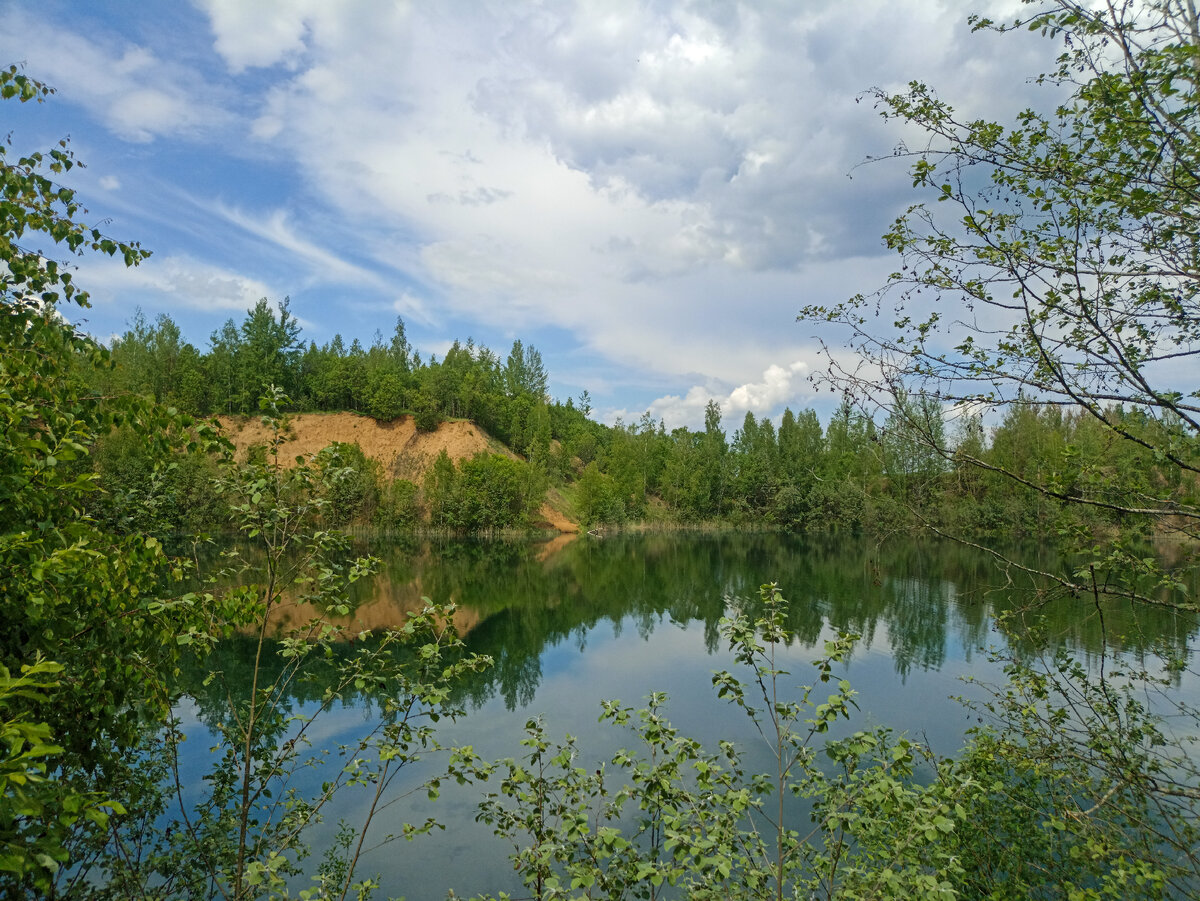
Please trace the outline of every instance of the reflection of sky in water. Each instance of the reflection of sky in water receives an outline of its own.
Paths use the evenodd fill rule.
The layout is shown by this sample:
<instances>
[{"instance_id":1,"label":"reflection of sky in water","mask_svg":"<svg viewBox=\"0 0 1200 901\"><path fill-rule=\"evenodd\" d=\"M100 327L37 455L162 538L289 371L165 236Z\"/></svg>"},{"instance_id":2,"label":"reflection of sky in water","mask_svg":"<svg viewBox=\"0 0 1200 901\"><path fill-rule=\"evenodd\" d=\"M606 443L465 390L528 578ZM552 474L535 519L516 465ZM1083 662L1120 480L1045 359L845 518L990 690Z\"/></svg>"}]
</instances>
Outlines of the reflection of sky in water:
<instances>
[{"instance_id":1,"label":"reflection of sky in water","mask_svg":"<svg viewBox=\"0 0 1200 901\"><path fill-rule=\"evenodd\" d=\"M583 634L584 642L566 638L544 649L541 660L542 678L530 707L509 711L500 697L491 699L457 723L443 722L438 735L443 743L471 744L486 758L519 754L524 724L530 716L541 714L553 741L573 734L589 767L636 741L631 733L598 722L601 700L617 698L629 706L640 707L651 688L669 694L667 715L678 728L713 747L721 738L738 738L752 767L768 768L767 750L738 709L716 698L711 686L712 670L733 665L724 647L714 656L706 652L703 623L677 624L664 619L644 638L630 617L616 625L604 622ZM403 823L435 815L447 828L411 842L396 840L365 856L360 875L381 874L386 892L414 899L442 898L450 887L460 896L486 891L515 890L505 845L474 819L480 791L471 787L443 786L440 800L429 804L422 792L379 813L372 827L372 846ZM860 713L851 724L836 731L885 725L902 728L944 754L955 751L969 722L966 712L945 699L964 690L957 677L980 670L951 657L941 670L915 670L901 681L886 646L886 633L878 632L871 648L858 648L849 664L837 668L857 689ZM370 712L347 705L326 711L308 728L313 747L332 748L353 743L375 723ZM329 845L340 819L361 823L368 810L370 790L350 787L342 792L310 836L315 849ZM186 702L180 713L190 733L184 756L185 785L200 786L212 738ZM812 678L811 661L819 655L818 646L785 648L780 662L791 674L781 678L785 691ZM434 756L404 772L390 787L391 797L412 791L437 766ZM315 792L330 773L318 768L300 771L295 781L304 791ZM820 703L833 688L832 683L813 694ZM302 704L297 713L312 713L316 704ZM343 760L334 753L328 766L339 767Z\"/></svg>"},{"instance_id":2,"label":"reflection of sky in water","mask_svg":"<svg viewBox=\"0 0 1200 901\"><path fill-rule=\"evenodd\" d=\"M497 606L483 613L480 634L497 643L490 653L512 653L516 675L533 674L515 693L492 686L476 696L464 720L440 723L438 737L445 744L470 744L486 759L520 754L524 725L529 717L542 715L552 742L573 734L589 767L636 741L632 733L598 722L601 700L617 698L630 707L640 707L651 690L668 693L667 717L683 732L711 746L728 737L743 744L749 769L768 769L768 751L741 712L716 697L711 685L712 670L733 665L723 641L709 654L713 622L698 619L674 620L687 609L666 584L647 591L648 606L584 614L590 625L572 625L564 605L542 611L547 630L537 638L539 606ZM865 633L849 661L834 670L857 690L858 714L833 734L885 725L929 744L939 756L953 754L976 718L952 696L983 697L983 688L963 681L967 676L998 684L1004 675L980 645L1005 646L1005 640L988 625L989 598L963 591L954 580L896 574L873 584L869 574L843 588L814 568L815 578L782 580L785 593L805 606L801 620L806 639L781 651L783 693L814 678L811 662L822 654L822 642L835 636L830 621ZM459 896L520 889L506 859L510 849L475 818L481 787L445 785L436 804L417 793L382 810L374 821L369 847L407 822L435 815L447 828L411 842L396 840L374 850L363 859L359 876L381 875L384 895L404 895L413 900L443 898L451 887ZM352 744L375 724L375 711L350 704L325 711L308 729L315 748ZM343 790L311 835L314 866L342 820L360 824L371 802L369 788ZM183 764L189 795L197 791L213 755L207 753L212 737L198 720L196 707L185 700L178 711L189 733ZM390 788L389 798L413 791L438 765L432 758L405 771ZM313 793L329 775L318 769L302 771L295 784ZM1195 675L1184 673L1178 681L1191 698L1200 693ZM1084 624L1069 622L1058 634L1085 639ZM499 643L521 637L535 656L525 660L521 646ZM812 696L820 704L834 688L821 685ZM531 697L525 706L506 704L506 698ZM491 584L504 573L493 569L486 577ZM756 580L731 574L730 579L756 585ZM311 713L316 703L304 703L297 712ZM569 597L560 585L553 597ZM594 557L605 549L585 548ZM329 766L342 765L333 754Z\"/></svg>"}]
</instances>

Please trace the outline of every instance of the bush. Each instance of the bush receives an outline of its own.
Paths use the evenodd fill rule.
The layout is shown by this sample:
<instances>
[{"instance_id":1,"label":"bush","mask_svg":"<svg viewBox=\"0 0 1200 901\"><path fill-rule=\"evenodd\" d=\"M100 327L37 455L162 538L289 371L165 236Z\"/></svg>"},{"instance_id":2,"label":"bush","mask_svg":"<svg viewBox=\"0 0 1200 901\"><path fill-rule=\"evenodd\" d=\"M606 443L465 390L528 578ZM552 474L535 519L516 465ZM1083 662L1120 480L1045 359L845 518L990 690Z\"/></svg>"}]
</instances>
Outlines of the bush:
<instances>
[{"instance_id":1,"label":"bush","mask_svg":"<svg viewBox=\"0 0 1200 901\"><path fill-rule=\"evenodd\" d=\"M419 489L413 482L403 479L398 479L385 486L381 493L380 501L375 513L375 524L384 529L405 531L413 529L420 519Z\"/></svg>"},{"instance_id":2,"label":"bush","mask_svg":"<svg viewBox=\"0 0 1200 901\"><path fill-rule=\"evenodd\" d=\"M426 390L420 390L413 401L415 426L418 430L424 432L431 432L436 430L442 418L437 402Z\"/></svg>"},{"instance_id":3,"label":"bush","mask_svg":"<svg viewBox=\"0 0 1200 901\"><path fill-rule=\"evenodd\" d=\"M817 532L847 532L857 535L862 529L867 498L861 488L848 481L836 482L824 481L816 484L809 495L808 502L809 508L806 521L807 530Z\"/></svg>"},{"instance_id":4,"label":"bush","mask_svg":"<svg viewBox=\"0 0 1200 901\"><path fill-rule=\"evenodd\" d=\"M525 527L542 502L545 491L545 480L538 470L528 464L502 455L481 453L455 467L444 451L426 477L425 493L432 526L457 532L473 532Z\"/></svg>"},{"instance_id":5,"label":"bush","mask_svg":"<svg viewBox=\"0 0 1200 901\"><path fill-rule=\"evenodd\" d=\"M91 512L105 525L122 533L143 532L160 536L194 534L202 530L217 528L226 521L229 511L211 487L218 468L211 458L200 452L175 453L156 448L130 428L121 428L98 440L94 459L102 491L94 500Z\"/></svg>"},{"instance_id":6,"label":"bush","mask_svg":"<svg viewBox=\"0 0 1200 901\"><path fill-rule=\"evenodd\" d=\"M379 504L381 471L378 462L367 457L357 443L345 443L335 442L318 455L318 464L327 487L325 497L328 504L325 511L325 521L334 526L344 526L353 521L370 522Z\"/></svg>"},{"instance_id":7,"label":"bush","mask_svg":"<svg viewBox=\"0 0 1200 901\"><path fill-rule=\"evenodd\" d=\"M403 414L405 393L402 382L396 375L389 373L382 376L374 387L367 408L369 415L379 421L391 421Z\"/></svg>"},{"instance_id":8,"label":"bush","mask_svg":"<svg viewBox=\"0 0 1200 901\"><path fill-rule=\"evenodd\" d=\"M613 479L600 471L596 463L591 461L585 468L579 480L576 496L577 515L584 526L620 522L625 519L625 509Z\"/></svg>"},{"instance_id":9,"label":"bush","mask_svg":"<svg viewBox=\"0 0 1200 901\"><path fill-rule=\"evenodd\" d=\"M802 531L809 508L809 500L806 494L794 485L784 484L777 492L773 500L771 514L772 519L783 528L794 531Z\"/></svg>"}]
</instances>

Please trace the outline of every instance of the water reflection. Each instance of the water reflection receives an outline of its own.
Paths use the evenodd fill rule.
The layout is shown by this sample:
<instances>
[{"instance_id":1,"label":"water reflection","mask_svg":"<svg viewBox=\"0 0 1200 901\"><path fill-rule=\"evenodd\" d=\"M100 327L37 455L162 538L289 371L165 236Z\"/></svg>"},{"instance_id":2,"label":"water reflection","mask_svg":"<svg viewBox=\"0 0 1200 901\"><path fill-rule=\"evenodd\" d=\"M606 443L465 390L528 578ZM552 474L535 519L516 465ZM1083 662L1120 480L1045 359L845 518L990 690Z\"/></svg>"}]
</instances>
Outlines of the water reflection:
<instances>
[{"instance_id":1,"label":"water reflection","mask_svg":"<svg viewBox=\"0 0 1200 901\"><path fill-rule=\"evenodd\" d=\"M955 545L806 540L792 536L760 535L635 535L540 542L376 542L355 549L381 558L380 575L353 588L351 625L366 630L396 626L425 599L459 605L455 620L470 650L493 656L495 666L464 681L457 699L473 711L463 721L446 727L446 741L473 745L486 756L518 754L521 726L528 714L545 713L552 734L573 733L598 762L626 738L596 726L599 698L619 697L636 705L652 689L670 692L670 717L685 732L705 741L748 738L741 715L712 699L710 670L731 664L719 639L718 623L731 605L755 608L761 582L777 581L790 601L789 626L796 636L787 664L799 682L808 676L807 662L836 630L862 634L860 648L846 670L860 696L862 714L854 728L883 724L920 735L940 753L954 753L972 719L949 695L965 693L959 677L1003 678L982 650L991 644L1018 656L1038 649L1018 631L999 633L992 627L996 616L1040 622L1047 637L1086 658L1118 650L1135 659L1165 647L1182 654L1196 622L1173 611L1054 597L1027 583L1006 585L989 556ZM418 820L427 813L444 819L451 847L390 848L366 864L410 897L443 897L450 884L460 893L507 888L505 852L474 819L477 787L444 795L436 810L414 807L393 814ZM184 673L181 689L193 698L195 722L213 731L230 715L225 687L249 686L254 642L236 638L222 644L204 666ZM328 718L328 740L347 742L379 717L369 703L347 691ZM311 714L324 694L322 671L316 668L291 685L293 711ZM1070 565L1044 549L1022 550L1022 562L1047 572ZM362 799L348 792L328 819L360 821ZM335 646L329 669L373 638ZM185 744L202 759L207 740ZM332 836L318 830L312 843L323 848ZM287 614L300 623L309 612L295 607ZM204 682L204 676L217 668L225 679ZM266 667L278 666L278 657L268 654Z\"/></svg>"},{"instance_id":2,"label":"water reflection","mask_svg":"<svg viewBox=\"0 0 1200 901\"><path fill-rule=\"evenodd\" d=\"M427 599L458 605L454 621L471 650L492 655L496 666L462 690L475 707L498 695L510 710L529 705L541 681L544 649L568 642L583 651L593 631L602 623L617 631L630 628L646 640L663 620L701 625L709 654L718 648L718 622L730 604L755 605L761 582L777 581L791 602L790 626L801 646L812 647L828 629L859 633L863 649L885 651L902 682L915 670L937 670L951 658L969 663L981 648L1000 639L991 630L995 617L1006 617L1015 625L1037 621L1040 643L1060 644L1087 658L1118 651L1140 657L1165 651L1184 652L1195 618L1169 610L1059 597L1045 592L1020 573L1010 582L998 573L993 557L956 544L811 540L778 534L730 535L620 535L602 539L561 537L552 541L373 542L355 548L379 556L382 568L374 579L353 585L351 625L356 631L395 628ZM1051 572L1070 564L1046 549L1017 549L1024 564ZM1002 638L1011 654L1031 653L1038 648L1017 627ZM314 612L292 606L281 611L279 627L297 626ZM222 651L234 668L238 641Z\"/></svg>"}]
</instances>

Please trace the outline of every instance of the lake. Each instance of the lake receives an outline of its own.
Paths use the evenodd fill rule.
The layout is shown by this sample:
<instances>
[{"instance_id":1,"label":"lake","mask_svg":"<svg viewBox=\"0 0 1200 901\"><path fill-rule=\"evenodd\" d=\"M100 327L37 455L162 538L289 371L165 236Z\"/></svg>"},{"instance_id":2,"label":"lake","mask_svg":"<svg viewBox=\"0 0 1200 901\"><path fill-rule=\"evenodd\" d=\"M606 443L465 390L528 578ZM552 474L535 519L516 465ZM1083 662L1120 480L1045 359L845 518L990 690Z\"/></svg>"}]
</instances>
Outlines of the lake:
<instances>
[{"instance_id":1,"label":"lake","mask_svg":"<svg viewBox=\"0 0 1200 901\"><path fill-rule=\"evenodd\" d=\"M652 690L669 693L668 715L679 728L714 747L718 739L735 739L756 754L756 737L742 714L714 695L711 672L733 665L720 636L719 620L733 605L754 605L763 582L776 582L790 602L789 627L797 636L784 655L795 684L811 681L810 661L822 655L824 641L847 631L861 636L851 659L837 668L860 694L852 729L884 725L927 743L940 755L953 755L976 718L955 696L984 697L980 683L1004 681L993 651L1024 656L1038 650L996 627L996 617L1042 622L1049 646L1060 645L1093 662L1116 653L1151 660L1157 649L1185 652L1197 628L1194 619L1163 609L1132 610L1127 604L1096 605L1042 591L1018 578L1009 586L991 556L957 545L904 541L879 544L859 539L817 540L769 534L667 534L564 537L548 542L375 542L367 548L381 559L381 573L352 596L356 619L365 627L396 625L425 598L456 604L467 647L493 657L495 666L461 686L466 718L441 724L441 741L468 744L489 759L518 755L525 722L541 716L552 738L573 734L591 766L630 742L630 734L598 722L601 700L616 698L638 707ZM474 819L481 788L454 786L432 804L421 796L388 806L372 829L381 838L404 823L435 815L447 828L428 837L388 843L365 856L358 875L380 875L385 896L430 899L518 889L504 843ZM196 786L212 763L208 727L213 701L201 684L184 682L180 713L189 736L181 763L185 785ZM353 740L375 716L373 708L352 699L320 715L317 744L331 749ZM318 849L331 840L339 817L357 823L365 810L367 793L349 789L311 838ZM215 664L229 675L250 665L252 642L233 640L218 648ZM1028 548L1013 551L1026 563L1051 572L1065 565L1051 550ZM1200 691L1188 671L1176 675L1176 692L1195 701ZM398 794L413 788L429 771L417 766L391 788ZM318 707L313 697L298 690L293 710L307 714ZM303 789L320 786L318 773Z\"/></svg>"}]
</instances>

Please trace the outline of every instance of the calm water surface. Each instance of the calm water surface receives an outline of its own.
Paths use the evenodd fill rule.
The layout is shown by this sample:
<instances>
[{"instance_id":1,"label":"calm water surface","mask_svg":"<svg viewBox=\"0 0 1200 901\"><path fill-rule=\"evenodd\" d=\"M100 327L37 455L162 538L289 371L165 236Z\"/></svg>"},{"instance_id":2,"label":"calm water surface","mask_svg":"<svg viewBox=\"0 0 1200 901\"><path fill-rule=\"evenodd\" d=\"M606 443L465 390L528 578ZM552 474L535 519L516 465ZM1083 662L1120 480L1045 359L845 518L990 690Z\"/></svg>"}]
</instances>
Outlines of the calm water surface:
<instances>
[{"instance_id":1,"label":"calm water surface","mask_svg":"<svg viewBox=\"0 0 1200 901\"><path fill-rule=\"evenodd\" d=\"M791 603L789 623L797 638L785 655L795 685L810 680L809 662L822 654L823 641L847 630L862 636L851 660L840 669L859 693L854 729L884 725L919 738L941 755L954 754L975 719L955 696L980 697L983 689L962 680L1003 681L1000 665L991 661L989 651L1032 652L994 626L997 614L1016 616L1038 598L1026 584L1007 588L992 559L962 547L913 543L879 545L856 540L814 542L783 535L623 536L530 543L486 542L375 544L368 549L384 561L380 575L354 597L357 620L368 628L395 625L425 597L460 605L458 619L469 649L493 656L496 666L462 688L467 717L441 729L442 741L470 744L490 759L518 755L525 722L540 715L554 738L571 733L596 763L631 741L629 734L597 722L601 700L615 698L639 706L651 690L670 693L669 716L683 731L712 744L731 737L758 754L748 723L711 691L711 671L732 666L717 625L732 604L753 604L763 582L777 582ZM474 819L480 790L453 788L435 804L407 799L389 806L372 828L379 837L432 813L447 829L413 842L393 842L369 854L359 875L381 875L384 896L431 899L517 889L504 844ZM1157 647L1185 649L1196 623L1163 610L1135 612L1118 604L1098 612L1094 605L1054 597L1037 607L1050 639L1094 660L1111 653L1150 657ZM218 703L195 684L182 709L192 739L185 743L185 780L196 784L211 765L206 721ZM351 741L376 714L352 699L321 717L318 743L331 748ZM319 852L341 817L354 824L365 813L366 796L347 791L312 838ZM250 663L249 642L229 642L218 651L220 668L231 674ZM1024 551L1027 561L1049 571L1064 564L1047 552ZM1200 690L1186 673L1179 676L1179 691L1196 699ZM430 772L417 768L398 789L410 788ZM313 699L297 696L296 712L316 709Z\"/></svg>"}]
</instances>

